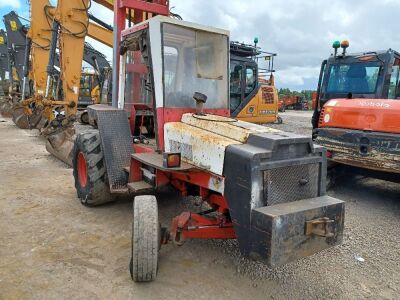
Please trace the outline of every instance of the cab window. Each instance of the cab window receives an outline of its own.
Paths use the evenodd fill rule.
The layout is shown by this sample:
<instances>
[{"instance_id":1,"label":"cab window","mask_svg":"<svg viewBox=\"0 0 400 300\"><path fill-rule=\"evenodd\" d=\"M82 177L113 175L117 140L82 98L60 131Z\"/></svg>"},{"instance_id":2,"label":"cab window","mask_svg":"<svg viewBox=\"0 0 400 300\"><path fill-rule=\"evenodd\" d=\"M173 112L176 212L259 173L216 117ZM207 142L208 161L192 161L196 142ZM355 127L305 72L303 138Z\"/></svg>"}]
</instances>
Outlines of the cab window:
<instances>
[{"instance_id":1,"label":"cab window","mask_svg":"<svg viewBox=\"0 0 400 300\"><path fill-rule=\"evenodd\" d=\"M250 66L246 67L246 80L245 93L245 97L247 96L255 89L257 81L256 76L256 71L255 67L248 67Z\"/></svg>"},{"instance_id":2,"label":"cab window","mask_svg":"<svg viewBox=\"0 0 400 300\"><path fill-rule=\"evenodd\" d=\"M400 60L398 59L396 59L394 65L392 66L392 70L390 80L390 82L388 94L388 99L399 99L400 97L400 87L399 82Z\"/></svg>"},{"instance_id":3,"label":"cab window","mask_svg":"<svg viewBox=\"0 0 400 300\"><path fill-rule=\"evenodd\" d=\"M230 66L230 108L231 112L232 112L237 109L237 108L240 104L242 99L242 79L243 67L239 63L231 61Z\"/></svg>"}]
</instances>

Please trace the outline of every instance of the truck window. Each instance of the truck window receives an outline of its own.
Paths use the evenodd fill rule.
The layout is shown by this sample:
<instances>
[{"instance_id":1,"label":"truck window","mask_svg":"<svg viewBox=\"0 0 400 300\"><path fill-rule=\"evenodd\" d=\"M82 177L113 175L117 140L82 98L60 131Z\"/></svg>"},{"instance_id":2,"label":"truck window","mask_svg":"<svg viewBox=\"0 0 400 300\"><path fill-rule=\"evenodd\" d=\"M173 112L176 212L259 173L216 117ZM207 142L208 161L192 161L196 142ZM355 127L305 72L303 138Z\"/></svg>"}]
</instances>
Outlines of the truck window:
<instances>
[{"instance_id":1,"label":"truck window","mask_svg":"<svg viewBox=\"0 0 400 300\"><path fill-rule=\"evenodd\" d=\"M366 94L370 94L375 93L377 85L380 68L379 63L373 63L362 63L340 64L335 64L330 66L327 90L328 93L347 93Z\"/></svg>"},{"instance_id":2,"label":"truck window","mask_svg":"<svg viewBox=\"0 0 400 300\"><path fill-rule=\"evenodd\" d=\"M390 82L388 94L388 99L395 99L400 98L400 94L399 77L399 62L400 62L397 58L394 65L393 64L390 80Z\"/></svg>"}]
</instances>

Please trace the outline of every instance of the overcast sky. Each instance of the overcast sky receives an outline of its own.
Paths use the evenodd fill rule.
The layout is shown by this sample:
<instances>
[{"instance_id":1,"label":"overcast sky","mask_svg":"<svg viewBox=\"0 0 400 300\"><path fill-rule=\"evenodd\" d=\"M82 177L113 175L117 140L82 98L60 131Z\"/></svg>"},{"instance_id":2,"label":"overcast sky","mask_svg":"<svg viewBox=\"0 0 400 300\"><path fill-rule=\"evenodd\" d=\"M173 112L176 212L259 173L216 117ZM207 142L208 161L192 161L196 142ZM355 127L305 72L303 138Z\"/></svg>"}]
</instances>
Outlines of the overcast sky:
<instances>
[{"instance_id":1,"label":"overcast sky","mask_svg":"<svg viewBox=\"0 0 400 300\"><path fill-rule=\"evenodd\" d=\"M169 0L172 11L181 15L184 20L205 24L230 30L231 34L231 40L252 43L255 36L259 38L259 44L264 50L278 53L275 61L276 77L276 83L278 87L288 87L292 89L315 89L321 61L331 53L331 45L334 40L348 39L350 43L350 52L384 49L391 48L400 50L400 41L398 32L400 25L400 0L279 0ZM1 16L13 9L25 17L29 17L27 0L0 0L0 10ZM103 19L108 23L112 24L112 12L98 5L94 4L91 10L93 14ZM111 49L89 39L92 44L102 51L111 59ZM51 0L52 4L57 1Z\"/></svg>"}]
</instances>

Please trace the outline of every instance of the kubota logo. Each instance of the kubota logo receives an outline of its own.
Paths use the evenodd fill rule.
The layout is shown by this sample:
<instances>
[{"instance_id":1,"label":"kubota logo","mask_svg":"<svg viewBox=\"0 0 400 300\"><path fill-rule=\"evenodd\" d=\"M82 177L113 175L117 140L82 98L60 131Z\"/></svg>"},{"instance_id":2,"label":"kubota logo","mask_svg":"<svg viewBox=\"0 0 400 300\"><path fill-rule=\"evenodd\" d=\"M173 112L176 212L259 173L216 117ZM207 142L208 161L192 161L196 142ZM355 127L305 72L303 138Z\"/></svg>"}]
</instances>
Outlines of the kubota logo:
<instances>
[{"instance_id":1,"label":"kubota logo","mask_svg":"<svg viewBox=\"0 0 400 300\"><path fill-rule=\"evenodd\" d=\"M385 108L390 108L390 104L383 102L364 101L361 101L359 102L360 106L366 107L370 107Z\"/></svg>"}]
</instances>

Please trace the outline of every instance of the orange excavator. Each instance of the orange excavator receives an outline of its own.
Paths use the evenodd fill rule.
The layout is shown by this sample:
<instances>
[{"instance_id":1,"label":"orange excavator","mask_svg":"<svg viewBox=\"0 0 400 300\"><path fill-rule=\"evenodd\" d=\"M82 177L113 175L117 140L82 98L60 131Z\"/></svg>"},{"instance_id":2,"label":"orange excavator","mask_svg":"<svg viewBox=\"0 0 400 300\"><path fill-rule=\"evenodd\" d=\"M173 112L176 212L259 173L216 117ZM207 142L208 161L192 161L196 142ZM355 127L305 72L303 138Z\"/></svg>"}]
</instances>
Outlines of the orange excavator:
<instances>
[{"instance_id":1,"label":"orange excavator","mask_svg":"<svg viewBox=\"0 0 400 300\"><path fill-rule=\"evenodd\" d=\"M372 51L350 54L345 52L350 43L346 41L341 42L337 41L333 44L334 54L322 63L318 86L316 104L312 121L313 125L313 139L319 144L327 148L327 156L332 167L339 165L346 166L340 169L352 171L359 174L396 182L400 182L400 53L390 49L383 51ZM342 53L338 54L339 47L343 49Z\"/></svg>"}]
</instances>

